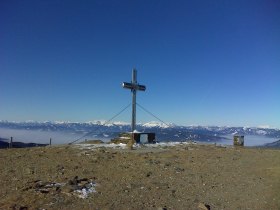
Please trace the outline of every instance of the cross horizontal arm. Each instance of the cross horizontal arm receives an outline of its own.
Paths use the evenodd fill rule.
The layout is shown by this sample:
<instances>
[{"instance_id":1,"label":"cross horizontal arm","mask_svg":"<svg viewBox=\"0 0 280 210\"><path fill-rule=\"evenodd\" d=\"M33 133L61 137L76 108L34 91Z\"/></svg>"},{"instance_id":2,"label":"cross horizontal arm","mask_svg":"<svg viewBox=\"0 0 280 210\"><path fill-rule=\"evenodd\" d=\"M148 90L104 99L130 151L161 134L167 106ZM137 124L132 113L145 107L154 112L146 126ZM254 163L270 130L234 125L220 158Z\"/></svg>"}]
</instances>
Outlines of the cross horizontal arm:
<instances>
[{"instance_id":1,"label":"cross horizontal arm","mask_svg":"<svg viewBox=\"0 0 280 210\"><path fill-rule=\"evenodd\" d=\"M122 87L127 89L136 90L145 91L146 90L146 86L142 85L136 84L131 83L123 82Z\"/></svg>"}]
</instances>

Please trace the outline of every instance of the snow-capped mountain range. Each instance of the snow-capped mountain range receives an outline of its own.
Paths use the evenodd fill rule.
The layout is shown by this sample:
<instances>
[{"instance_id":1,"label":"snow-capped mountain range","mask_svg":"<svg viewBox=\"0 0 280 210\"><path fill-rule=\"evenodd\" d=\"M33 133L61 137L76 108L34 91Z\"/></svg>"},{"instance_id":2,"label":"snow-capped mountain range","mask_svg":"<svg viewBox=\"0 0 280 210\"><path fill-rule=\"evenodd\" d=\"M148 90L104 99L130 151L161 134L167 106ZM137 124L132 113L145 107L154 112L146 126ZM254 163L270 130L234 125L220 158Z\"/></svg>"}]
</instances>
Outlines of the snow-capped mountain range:
<instances>
[{"instance_id":1,"label":"snow-capped mountain range","mask_svg":"<svg viewBox=\"0 0 280 210\"><path fill-rule=\"evenodd\" d=\"M259 127L249 127L207 126L181 126L173 124L168 124L152 121L154 122L143 123L137 124L136 129L141 132L155 132L158 140L163 141L182 141L186 140L205 141L217 141L225 138L225 136L237 134L244 135L252 135L268 137L280 139L280 129L275 129ZM32 121L18 122L2 121L0 123L0 128L23 130L49 131L56 132L71 132L83 136L87 136L88 139L93 138L105 138L110 139L116 137L121 132L130 132L130 124L125 122L111 122L107 123L104 121L93 121L80 123L80 122L47 121L43 122Z\"/></svg>"}]
</instances>

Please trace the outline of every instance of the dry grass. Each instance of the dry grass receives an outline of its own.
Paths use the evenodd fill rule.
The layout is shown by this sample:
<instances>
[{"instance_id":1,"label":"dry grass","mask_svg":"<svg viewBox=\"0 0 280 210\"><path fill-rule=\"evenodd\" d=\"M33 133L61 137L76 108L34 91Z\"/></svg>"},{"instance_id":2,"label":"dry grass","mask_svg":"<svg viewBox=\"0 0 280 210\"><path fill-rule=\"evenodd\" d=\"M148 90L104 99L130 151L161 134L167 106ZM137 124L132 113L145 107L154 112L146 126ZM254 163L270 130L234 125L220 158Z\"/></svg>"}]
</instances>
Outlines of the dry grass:
<instances>
[{"instance_id":1,"label":"dry grass","mask_svg":"<svg viewBox=\"0 0 280 210\"><path fill-rule=\"evenodd\" d=\"M1 168L0 177L0 209L44 209L187 209L197 209L201 203L209 205L211 209L280 209L280 150L235 148L227 148L199 145L180 145L175 147L153 148L138 148L134 150L122 149L99 148L94 150L77 148L77 146L65 146L18 149L4 149L0 151ZM78 180L91 180L97 184L95 193L90 194L88 198L84 199L79 198L74 192L72 183L76 176ZM39 183L65 183L65 186L50 188L44 192L38 191Z\"/></svg>"}]
</instances>

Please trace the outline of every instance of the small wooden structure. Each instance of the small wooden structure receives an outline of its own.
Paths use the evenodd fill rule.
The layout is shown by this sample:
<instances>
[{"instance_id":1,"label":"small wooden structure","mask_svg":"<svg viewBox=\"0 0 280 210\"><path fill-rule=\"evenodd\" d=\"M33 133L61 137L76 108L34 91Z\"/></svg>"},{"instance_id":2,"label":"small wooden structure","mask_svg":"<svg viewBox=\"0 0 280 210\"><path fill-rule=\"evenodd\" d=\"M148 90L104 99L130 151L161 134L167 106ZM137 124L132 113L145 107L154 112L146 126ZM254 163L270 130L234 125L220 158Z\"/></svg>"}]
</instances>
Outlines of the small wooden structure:
<instances>
[{"instance_id":1,"label":"small wooden structure","mask_svg":"<svg viewBox=\"0 0 280 210\"><path fill-rule=\"evenodd\" d=\"M244 146L244 135L234 135L233 140L234 147L235 146Z\"/></svg>"}]
</instances>

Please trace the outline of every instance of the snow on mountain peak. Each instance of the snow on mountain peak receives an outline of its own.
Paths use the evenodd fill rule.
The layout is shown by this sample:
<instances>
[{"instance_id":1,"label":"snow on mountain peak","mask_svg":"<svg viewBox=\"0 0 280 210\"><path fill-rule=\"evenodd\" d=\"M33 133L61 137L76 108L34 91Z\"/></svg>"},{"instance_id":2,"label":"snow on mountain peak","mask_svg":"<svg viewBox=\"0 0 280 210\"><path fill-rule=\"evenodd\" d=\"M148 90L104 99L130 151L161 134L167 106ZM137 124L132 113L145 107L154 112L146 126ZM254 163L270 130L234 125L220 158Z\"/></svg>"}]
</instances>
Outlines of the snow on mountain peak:
<instances>
[{"instance_id":1,"label":"snow on mountain peak","mask_svg":"<svg viewBox=\"0 0 280 210\"><path fill-rule=\"evenodd\" d=\"M170 127L174 127L174 125L172 124L167 124L160 122L154 121L150 121L152 122L148 122L141 125L144 127L149 127L147 128L155 127L166 128Z\"/></svg>"},{"instance_id":2,"label":"snow on mountain peak","mask_svg":"<svg viewBox=\"0 0 280 210\"><path fill-rule=\"evenodd\" d=\"M271 127L268 125L260 125L256 127L258 128L265 129L269 129Z\"/></svg>"}]
</instances>

